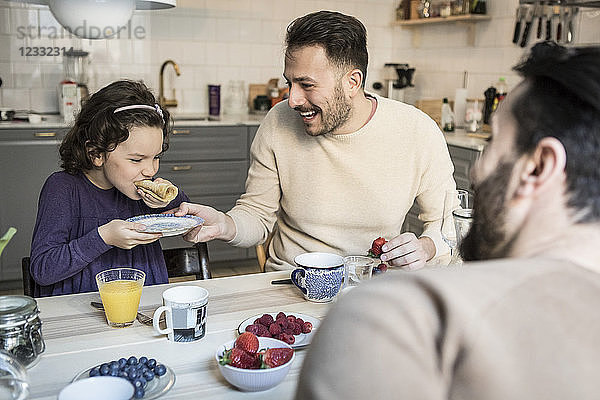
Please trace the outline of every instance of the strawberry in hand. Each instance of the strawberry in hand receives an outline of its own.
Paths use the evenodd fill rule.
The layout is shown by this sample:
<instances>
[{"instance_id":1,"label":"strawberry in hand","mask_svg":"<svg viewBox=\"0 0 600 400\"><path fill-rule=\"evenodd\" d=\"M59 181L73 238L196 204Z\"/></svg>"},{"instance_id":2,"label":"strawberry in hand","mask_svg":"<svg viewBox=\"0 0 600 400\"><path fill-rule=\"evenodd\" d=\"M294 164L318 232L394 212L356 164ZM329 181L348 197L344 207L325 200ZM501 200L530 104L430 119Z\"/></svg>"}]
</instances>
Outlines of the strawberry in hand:
<instances>
[{"instance_id":1,"label":"strawberry in hand","mask_svg":"<svg viewBox=\"0 0 600 400\"><path fill-rule=\"evenodd\" d=\"M387 243L386 239L382 237L378 237L378 238L374 240L371 247L368 252L369 256L378 258L383 252L382 247L385 243Z\"/></svg>"}]
</instances>

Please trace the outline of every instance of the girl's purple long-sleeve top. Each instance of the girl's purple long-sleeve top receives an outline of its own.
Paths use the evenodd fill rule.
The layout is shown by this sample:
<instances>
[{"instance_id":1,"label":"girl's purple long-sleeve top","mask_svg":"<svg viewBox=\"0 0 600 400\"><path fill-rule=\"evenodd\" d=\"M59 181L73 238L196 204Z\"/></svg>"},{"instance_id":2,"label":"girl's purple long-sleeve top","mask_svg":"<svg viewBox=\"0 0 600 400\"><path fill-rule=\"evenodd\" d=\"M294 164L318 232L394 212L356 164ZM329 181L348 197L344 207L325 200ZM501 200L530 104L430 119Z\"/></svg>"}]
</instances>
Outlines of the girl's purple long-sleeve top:
<instances>
[{"instance_id":1,"label":"girl's purple long-sleeve top","mask_svg":"<svg viewBox=\"0 0 600 400\"><path fill-rule=\"evenodd\" d=\"M115 188L104 190L93 185L83 174L72 175L63 171L54 173L46 180L40 195L37 218L32 240L30 272L35 282L34 295L38 297L97 291L95 276L98 272L115 267L124 266L140 269L146 273L145 285L168 283L167 270L159 241L148 244L136 246L129 250L107 245L99 235L97 228L115 219L124 220L133 216L158 213L178 206L182 201L190 201L181 189L178 195L166 208L156 209L148 207L142 200L131 200Z\"/></svg>"}]
</instances>

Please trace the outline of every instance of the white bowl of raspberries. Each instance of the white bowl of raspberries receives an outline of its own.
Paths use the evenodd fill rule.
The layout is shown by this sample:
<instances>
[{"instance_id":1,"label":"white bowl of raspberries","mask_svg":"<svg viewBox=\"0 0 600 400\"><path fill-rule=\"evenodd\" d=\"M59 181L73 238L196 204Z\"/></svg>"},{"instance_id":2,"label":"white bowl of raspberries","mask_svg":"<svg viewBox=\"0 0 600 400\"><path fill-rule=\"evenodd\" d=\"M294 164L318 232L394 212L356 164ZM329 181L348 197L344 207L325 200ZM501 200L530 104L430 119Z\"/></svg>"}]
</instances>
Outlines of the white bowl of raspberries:
<instances>
[{"instance_id":1,"label":"white bowl of raspberries","mask_svg":"<svg viewBox=\"0 0 600 400\"><path fill-rule=\"evenodd\" d=\"M221 372L224 377L229 383L243 391L263 391L276 386L285 378L295 358L294 350L286 343L276 339L265 337L259 337L249 332L243 332L236 340L225 343L218 347L215 356Z\"/></svg>"}]
</instances>

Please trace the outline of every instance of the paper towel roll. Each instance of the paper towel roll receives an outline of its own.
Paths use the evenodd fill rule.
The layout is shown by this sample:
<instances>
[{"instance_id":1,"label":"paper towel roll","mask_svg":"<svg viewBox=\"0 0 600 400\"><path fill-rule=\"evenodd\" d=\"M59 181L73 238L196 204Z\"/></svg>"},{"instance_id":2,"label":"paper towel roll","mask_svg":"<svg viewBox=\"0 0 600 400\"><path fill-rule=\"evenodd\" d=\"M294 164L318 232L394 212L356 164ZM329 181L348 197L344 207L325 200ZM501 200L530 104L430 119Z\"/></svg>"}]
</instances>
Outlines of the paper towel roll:
<instances>
[{"instance_id":1,"label":"paper towel roll","mask_svg":"<svg viewBox=\"0 0 600 400\"><path fill-rule=\"evenodd\" d=\"M462 129L465 125L466 100L467 98L467 88L458 88L455 92L454 110L455 118L455 126Z\"/></svg>"}]
</instances>

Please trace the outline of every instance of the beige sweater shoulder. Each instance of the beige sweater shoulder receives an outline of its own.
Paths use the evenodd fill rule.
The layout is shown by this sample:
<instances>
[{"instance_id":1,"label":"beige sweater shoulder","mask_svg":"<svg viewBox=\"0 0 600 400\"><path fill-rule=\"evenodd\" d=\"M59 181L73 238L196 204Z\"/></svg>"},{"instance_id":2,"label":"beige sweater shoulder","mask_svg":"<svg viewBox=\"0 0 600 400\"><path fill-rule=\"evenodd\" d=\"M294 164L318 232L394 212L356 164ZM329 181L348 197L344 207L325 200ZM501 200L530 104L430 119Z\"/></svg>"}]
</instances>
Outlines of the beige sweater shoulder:
<instances>
[{"instance_id":1,"label":"beige sweater shoulder","mask_svg":"<svg viewBox=\"0 0 600 400\"><path fill-rule=\"evenodd\" d=\"M366 253L373 239L380 236L390 239L400 234L404 219L415 198L421 207L420 217L425 223L425 235L433 239L439 252L447 252L439 233L444 193L446 189L455 187L452 164L443 135L435 123L428 116L412 106L377 96L377 109L371 120L357 132L344 135L329 134L313 137L305 133L301 117L285 103L281 102L270 111L261 125L251 147L251 161L245 192L228 213L236 224L237 234L231 244L248 247L263 242L277 220L277 229L269 250L271 256L266 267L272 269L292 269L294 256L309 251L331 252L342 255Z\"/></svg>"}]
</instances>

